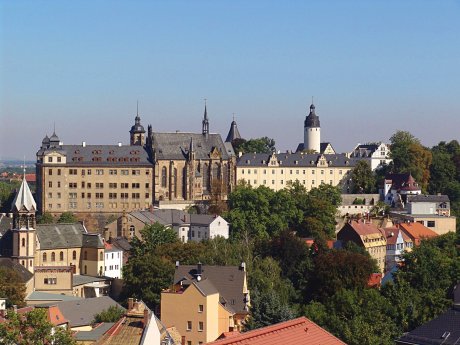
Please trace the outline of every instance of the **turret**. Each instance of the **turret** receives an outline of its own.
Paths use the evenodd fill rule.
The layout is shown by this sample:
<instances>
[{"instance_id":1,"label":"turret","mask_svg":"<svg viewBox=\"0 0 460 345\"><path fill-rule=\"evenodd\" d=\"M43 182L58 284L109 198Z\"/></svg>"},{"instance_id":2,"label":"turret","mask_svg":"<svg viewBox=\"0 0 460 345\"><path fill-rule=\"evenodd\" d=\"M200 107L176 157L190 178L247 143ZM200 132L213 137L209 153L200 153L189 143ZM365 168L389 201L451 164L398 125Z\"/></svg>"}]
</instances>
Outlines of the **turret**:
<instances>
[{"instance_id":1,"label":"turret","mask_svg":"<svg viewBox=\"0 0 460 345\"><path fill-rule=\"evenodd\" d=\"M207 109L206 100L205 101L204 118L203 117L202 126L202 134L206 136L207 137L209 133L209 122L207 113Z\"/></svg>"},{"instance_id":2,"label":"turret","mask_svg":"<svg viewBox=\"0 0 460 345\"><path fill-rule=\"evenodd\" d=\"M137 109L137 114L135 118L135 124L131 127L130 134L130 145L138 145L143 146L145 143L145 132L144 128L141 124L140 122L141 120L138 111L138 106Z\"/></svg>"},{"instance_id":3,"label":"turret","mask_svg":"<svg viewBox=\"0 0 460 345\"><path fill-rule=\"evenodd\" d=\"M306 116L304 124L304 150L311 150L320 153L320 122L319 118L316 114L315 109L315 105L312 103L310 107L310 113Z\"/></svg>"}]
</instances>

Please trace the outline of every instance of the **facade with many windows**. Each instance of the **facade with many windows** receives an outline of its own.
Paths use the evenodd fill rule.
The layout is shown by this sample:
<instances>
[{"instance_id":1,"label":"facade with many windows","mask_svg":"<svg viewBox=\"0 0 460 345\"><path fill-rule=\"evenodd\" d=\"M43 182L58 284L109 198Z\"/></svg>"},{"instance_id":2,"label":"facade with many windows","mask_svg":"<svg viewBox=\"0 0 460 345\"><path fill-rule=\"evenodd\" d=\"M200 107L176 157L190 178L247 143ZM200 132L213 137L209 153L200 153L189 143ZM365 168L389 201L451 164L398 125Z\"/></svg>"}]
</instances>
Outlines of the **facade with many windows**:
<instances>
[{"instance_id":1,"label":"facade with many windows","mask_svg":"<svg viewBox=\"0 0 460 345\"><path fill-rule=\"evenodd\" d=\"M308 190L317 187L321 184L329 184L335 186L340 186L346 192L350 184L350 170L354 168L354 163L344 155L338 154L311 154L299 152L298 153L246 154L239 157L237 164L237 181L245 181L254 187L265 186L277 191L286 187L288 183L297 181L301 184Z\"/></svg>"}]
</instances>

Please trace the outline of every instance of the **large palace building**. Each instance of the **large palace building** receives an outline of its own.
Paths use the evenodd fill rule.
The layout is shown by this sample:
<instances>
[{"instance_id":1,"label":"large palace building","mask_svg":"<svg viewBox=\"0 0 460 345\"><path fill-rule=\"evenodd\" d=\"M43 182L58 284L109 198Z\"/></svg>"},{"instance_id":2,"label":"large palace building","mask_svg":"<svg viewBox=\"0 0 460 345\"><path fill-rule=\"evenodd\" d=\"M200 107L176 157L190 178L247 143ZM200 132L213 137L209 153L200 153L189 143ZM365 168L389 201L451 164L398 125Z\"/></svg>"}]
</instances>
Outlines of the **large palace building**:
<instances>
[{"instance_id":1,"label":"large palace building","mask_svg":"<svg viewBox=\"0 0 460 345\"><path fill-rule=\"evenodd\" d=\"M205 105L202 133L186 133L182 132L164 133L155 133L149 124L147 134L142 125L138 113L130 132L130 145L88 145L84 142L80 145L63 145L56 133L45 137L37 154L37 205L39 213L48 212L56 216L64 212L71 212L83 219L86 213L93 216L113 214L148 208L153 204L162 202L171 203L191 203L208 199L217 194L218 198L225 199L236 183L235 157L231 143L224 143L220 135L209 133L209 121Z\"/></svg>"}]
</instances>

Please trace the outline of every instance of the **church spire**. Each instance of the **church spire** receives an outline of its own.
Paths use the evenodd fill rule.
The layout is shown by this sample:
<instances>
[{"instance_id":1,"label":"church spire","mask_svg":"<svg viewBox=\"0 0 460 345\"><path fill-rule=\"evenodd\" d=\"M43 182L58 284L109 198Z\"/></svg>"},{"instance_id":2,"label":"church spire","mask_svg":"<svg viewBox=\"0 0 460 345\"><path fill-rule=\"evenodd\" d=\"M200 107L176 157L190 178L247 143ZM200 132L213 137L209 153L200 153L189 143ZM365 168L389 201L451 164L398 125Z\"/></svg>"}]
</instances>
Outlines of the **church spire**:
<instances>
[{"instance_id":1,"label":"church spire","mask_svg":"<svg viewBox=\"0 0 460 345\"><path fill-rule=\"evenodd\" d=\"M209 133L209 120L208 120L206 99L204 99L205 103L204 116L202 123L202 134L207 136Z\"/></svg>"},{"instance_id":2,"label":"church spire","mask_svg":"<svg viewBox=\"0 0 460 345\"><path fill-rule=\"evenodd\" d=\"M25 175L25 168L24 171L24 175L23 180L18 193L16 195L12 205L12 211L15 212L27 211L28 212L35 212L37 208L36 203L31 192L26 180Z\"/></svg>"}]
</instances>

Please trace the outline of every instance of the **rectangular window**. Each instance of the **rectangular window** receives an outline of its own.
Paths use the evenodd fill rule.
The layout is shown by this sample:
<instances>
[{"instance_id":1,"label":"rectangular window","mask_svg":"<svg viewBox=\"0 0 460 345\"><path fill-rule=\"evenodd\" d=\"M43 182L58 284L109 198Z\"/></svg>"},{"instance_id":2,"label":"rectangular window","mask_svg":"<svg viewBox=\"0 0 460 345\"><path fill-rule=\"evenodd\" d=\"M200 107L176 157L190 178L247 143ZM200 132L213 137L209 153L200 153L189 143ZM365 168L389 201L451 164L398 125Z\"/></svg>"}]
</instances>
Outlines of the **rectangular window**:
<instances>
[{"instance_id":1,"label":"rectangular window","mask_svg":"<svg viewBox=\"0 0 460 345\"><path fill-rule=\"evenodd\" d=\"M113 188L111 189L116 188L117 188L117 183L109 183L109 188Z\"/></svg>"},{"instance_id":2,"label":"rectangular window","mask_svg":"<svg viewBox=\"0 0 460 345\"><path fill-rule=\"evenodd\" d=\"M96 193L96 199L101 199L105 196L104 195L103 193Z\"/></svg>"},{"instance_id":3,"label":"rectangular window","mask_svg":"<svg viewBox=\"0 0 460 345\"><path fill-rule=\"evenodd\" d=\"M112 175L117 175L117 170L113 169L112 169L110 171L109 169L109 174Z\"/></svg>"},{"instance_id":4,"label":"rectangular window","mask_svg":"<svg viewBox=\"0 0 460 345\"><path fill-rule=\"evenodd\" d=\"M188 331L192 330L192 321L187 321L187 331Z\"/></svg>"},{"instance_id":5,"label":"rectangular window","mask_svg":"<svg viewBox=\"0 0 460 345\"><path fill-rule=\"evenodd\" d=\"M145 198L148 199L149 197L149 193L145 193Z\"/></svg>"},{"instance_id":6,"label":"rectangular window","mask_svg":"<svg viewBox=\"0 0 460 345\"><path fill-rule=\"evenodd\" d=\"M321 170L321 174L323 175L324 174L324 170Z\"/></svg>"},{"instance_id":7,"label":"rectangular window","mask_svg":"<svg viewBox=\"0 0 460 345\"><path fill-rule=\"evenodd\" d=\"M91 169L87 169L87 175L91 175Z\"/></svg>"},{"instance_id":8,"label":"rectangular window","mask_svg":"<svg viewBox=\"0 0 460 345\"><path fill-rule=\"evenodd\" d=\"M49 169L48 171L48 175L52 175L52 169Z\"/></svg>"},{"instance_id":9,"label":"rectangular window","mask_svg":"<svg viewBox=\"0 0 460 345\"><path fill-rule=\"evenodd\" d=\"M435 221L427 221L427 227L435 227Z\"/></svg>"},{"instance_id":10,"label":"rectangular window","mask_svg":"<svg viewBox=\"0 0 460 345\"><path fill-rule=\"evenodd\" d=\"M60 200L61 196L61 192L58 192L57 194L57 198L59 198Z\"/></svg>"},{"instance_id":11,"label":"rectangular window","mask_svg":"<svg viewBox=\"0 0 460 345\"><path fill-rule=\"evenodd\" d=\"M96 189L100 189L104 188L104 184L102 183L96 183Z\"/></svg>"},{"instance_id":12,"label":"rectangular window","mask_svg":"<svg viewBox=\"0 0 460 345\"><path fill-rule=\"evenodd\" d=\"M132 187L133 189L136 188L136 189L140 188L140 183L132 183Z\"/></svg>"},{"instance_id":13,"label":"rectangular window","mask_svg":"<svg viewBox=\"0 0 460 345\"><path fill-rule=\"evenodd\" d=\"M199 313L202 313L204 310L204 305L200 304L198 310Z\"/></svg>"},{"instance_id":14,"label":"rectangular window","mask_svg":"<svg viewBox=\"0 0 460 345\"><path fill-rule=\"evenodd\" d=\"M149 188L149 183L145 183L145 188Z\"/></svg>"},{"instance_id":15,"label":"rectangular window","mask_svg":"<svg viewBox=\"0 0 460 345\"><path fill-rule=\"evenodd\" d=\"M81 183L81 188L85 188L85 183L83 180Z\"/></svg>"},{"instance_id":16,"label":"rectangular window","mask_svg":"<svg viewBox=\"0 0 460 345\"><path fill-rule=\"evenodd\" d=\"M87 198L90 199L91 197L91 193L87 193Z\"/></svg>"},{"instance_id":17,"label":"rectangular window","mask_svg":"<svg viewBox=\"0 0 460 345\"><path fill-rule=\"evenodd\" d=\"M69 169L69 175L77 175L77 169Z\"/></svg>"},{"instance_id":18,"label":"rectangular window","mask_svg":"<svg viewBox=\"0 0 460 345\"><path fill-rule=\"evenodd\" d=\"M76 199L77 197L77 193L69 193L69 199Z\"/></svg>"},{"instance_id":19,"label":"rectangular window","mask_svg":"<svg viewBox=\"0 0 460 345\"><path fill-rule=\"evenodd\" d=\"M121 170L121 175L129 175L129 170Z\"/></svg>"},{"instance_id":20,"label":"rectangular window","mask_svg":"<svg viewBox=\"0 0 460 345\"><path fill-rule=\"evenodd\" d=\"M314 175L315 174L315 170L312 170L312 174Z\"/></svg>"},{"instance_id":21,"label":"rectangular window","mask_svg":"<svg viewBox=\"0 0 460 345\"><path fill-rule=\"evenodd\" d=\"M57 162L60 163L61 161L61 157L57 157Z\"/></svg>"},{"instance_id":22,"label":"rectangular window","mask_svg":"<svg viewBox=\"0 0 460 345\"><path fill-rule=\"evenodd\" d=\"M129 183L121 183L121 188L124 189L128 189L129 187Z\"/></svg>"},{"instance_id":23,"label":"rectangular window","mask_svg":"<svg viewBox=\"0 0 460 345\"><path fill-rule=\"evenodd\" d=\"M61 169L57 169L57 175L61 175Z\"/></svg>"},{"instance_id":24,"label":"rectangular window","mask_svg":"<svg viewBox=\"0 0 460 345\"><path fill-rule=\"evenodd\" d=\"M61 183L59 180L57 183L57 187L60 188L61 187Z\"/></svg>"},{"instance_id":25,"label":"rectangular window","mask_svg":"<svg viewBox=\"0 0 460 345\"><path fill-rule=\"evenodd\" d=\"M204 322L200 321L199 322L198 327L198 331L201 332L204 330Z\"/></svg>"},{"instance_id":26,"label":"rectangular window","mask_svg":"<svg viewBox=\"0 0 460 345\"><path fill-rule=\"evenodd\" d=\"M52 162L53 161L52 157L48 157L48 162Z\"/></svg>"},{"instance_id":27,"label":"rectangular window","mask_svg":"<svg viewBox=\"0 0 460 345\"><path fill-rule=\"evenodd\" d=\"M140 170L132 170L132 175L140 175Z\"/></svg>"},{"instance_id":28,"label":"rectangular window","mask_svg":"<svg viewBox=\"0 0 460 345\"><path fill-rule=\"evenodd\" d=\"M103 175L103 169L96 169L96 175Z\"/></svg>"},{"instance_id":29,"label":"rectangular window","mask_svg":"<svg viewBox=\"0 0 460 345\"><path fill-rule=\"evenodd\" d=\"M69 183L69 188L72 189L76 189L77 187L77 183L75 182L73 183Z\"/></svg>"},{"instance_id":30,"label":"rectangular window","mask_svg":"<svg viewBox=\"0 0 460 345\"><path fill-rule=\"evenodd\" d=\"M104 208L104 204L101 202L96 202L96 208Z\"/></svg>"},{"instance_id":31,"label":"rectangular window","mask_svg":"<svg viewBox=\"0 0 460 345\"><path fill-rule=\"evenodd\" d=\"M69 208L72 209L76 209L77 207L77 203L75 202L69 202Z\"/></svg>"},{"instance_id":32,"label":"rectangular window","mask_svg":"<svg viewBox=\"0 0 460 345\"><path fill-rule=\"evenodd\" d=\"M52 181L49 181L49 188L52 188Z\"/></svg>"}]
</instances>

